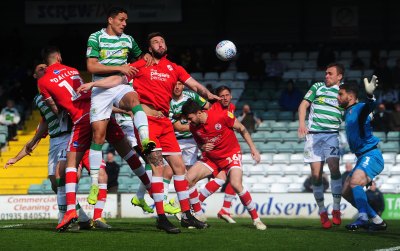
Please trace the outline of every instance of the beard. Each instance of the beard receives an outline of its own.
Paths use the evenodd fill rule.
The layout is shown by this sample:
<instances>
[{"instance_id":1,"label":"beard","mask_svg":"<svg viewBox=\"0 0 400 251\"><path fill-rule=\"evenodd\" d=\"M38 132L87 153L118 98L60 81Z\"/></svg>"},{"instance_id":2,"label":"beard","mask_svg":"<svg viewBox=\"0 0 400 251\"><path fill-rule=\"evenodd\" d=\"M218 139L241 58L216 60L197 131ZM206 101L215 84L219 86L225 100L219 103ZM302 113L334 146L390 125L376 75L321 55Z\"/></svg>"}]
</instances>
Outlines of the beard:
<instances>
[{"instance_id":1,"label":"beard","mask_svg":"<svg viewBox=\"0 0 400 251\"><path fill-rule=\"evenodd\" d=\"M348 107L349 102L347 101L345 101L339 104L340 107L345 109L346 108Z\"/></svg>"},{"instance_id":2,"label":"beard","mask_svg":"<svg viewBox=\"0 0 400 251\"><path fill-rule=\"evenodd\" d=\"M160 59L164 56L166 55L167 51L168 50L165 50L162 52L153 51L152 54L156 59Z\"/></svg>"}]
</instances>

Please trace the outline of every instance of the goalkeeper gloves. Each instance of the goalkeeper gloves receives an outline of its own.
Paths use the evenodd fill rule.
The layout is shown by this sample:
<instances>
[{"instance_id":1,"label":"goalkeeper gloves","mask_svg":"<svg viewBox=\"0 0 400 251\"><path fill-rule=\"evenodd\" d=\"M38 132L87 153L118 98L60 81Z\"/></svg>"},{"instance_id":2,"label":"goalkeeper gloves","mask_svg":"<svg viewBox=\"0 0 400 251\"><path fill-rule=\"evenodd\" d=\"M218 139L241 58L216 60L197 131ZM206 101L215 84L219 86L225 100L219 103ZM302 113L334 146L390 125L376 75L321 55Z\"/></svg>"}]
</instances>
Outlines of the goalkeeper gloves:
<instances>
[{"instance_id":1,"label":"goalkeeper gloves","mask_svg":"<svg viewBox=\"0 0 400 251\"><path fill-rule=\"evenodd\" d=\"M364 78L364 82L365 90L368 95L373 95L374 90L375 90L378 85L378 81L377 76L373 75L371 79L371 81L367 81L369 80L366 78Z\"/></svg>"}]
</instances>

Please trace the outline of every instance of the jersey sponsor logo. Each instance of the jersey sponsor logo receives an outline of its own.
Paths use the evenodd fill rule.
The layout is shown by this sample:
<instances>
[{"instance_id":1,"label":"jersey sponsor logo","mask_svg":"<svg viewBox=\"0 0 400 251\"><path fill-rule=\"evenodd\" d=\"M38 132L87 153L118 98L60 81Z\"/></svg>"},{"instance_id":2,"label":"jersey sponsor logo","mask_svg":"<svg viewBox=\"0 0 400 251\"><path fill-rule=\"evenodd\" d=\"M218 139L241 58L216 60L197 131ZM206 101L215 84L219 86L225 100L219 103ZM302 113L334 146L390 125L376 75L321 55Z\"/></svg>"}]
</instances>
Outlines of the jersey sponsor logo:
<instances>
[{"instance_id":1,"label":"jersey sponsor logo","mask_svg":"<svg viewBox=\"0 0 400 251\"><path fill-rule=\"evenodd\" d=\"M167 67L169 71L173 71L173 69L171 65L167 65Z\"/></svg>"},{"instance_id":2,"label":"jersey sponsor logo","mask_svg":"<svg viewBox=\"0 0 400 251\"><path fill-rule=\"evenodd\" d=\"M67 70L65 68L63 69L57 69L52 72L57 75L61 73L62 71Z\"/></svg>"},{"instance_id":3,"label":"jersey sponsor logo","mask_svg":"<svg viewBox=\"0 0 400 251\"><path fill-rule=\"evenodd\" d=\"M306 93L305 97L307 98L312 94L312 90L310 90Z\"/></svg>"},{"instance_id":4,"label":"jersey sponsor logo","mask_svg":"<svg viewBox=\"0 0 400 251\"><path fill-rule=\"evenodd\" d=\"M227 113L228 117L232 118L233 119L234 118L234 114L229 111Z\"/></svg>"},{"instance_id":5,"label":"jersey sponsor logo","mask_svg":"<svg viewBox=\"0 0 400 251\"><path fill-rule=\"evenodd\" d=\"M215 123L215 128L216 130L220 130L222 128L221 124L217 123L216 125Z\"/></svg>"},{"instance_id":6,"label":"jersey sponsor logo","mask_svg":"<svg viewBox=\"0 0 400 251\"><path fill-rule=\"evenodd\" d=\"M92 51L92 47L88 47L86 53L86 55L90 55Z\"/></svg>"},{"instance_id":7,"label":"jersey sponsor logo","mask_svg":"<svg viewBox=\"0 0 400 251\"><path fill-rule=\"evenodd\" d=\"M201 102L205 102L206 100L202 97L200 96L199 98Z\"/></svg>"},{"instance_id":8,"label":"jersey sponsor logo","mask_svg":"<svg viewBox=\"0 0 400 251\"><path fill-rule=\"evenodd\" d=\"M156 70L155 69L151 69L150 74L150 79L153 80L166 81L170 78L170 75L167 73L160 73Z\"/></svg>"},{"instance_id":9,"label":"jersey sponsor logo","mask_svg":"<svg viewBox=\"0 0 400 251\"><path fill-rule=\"evenodd\" d=\"M80 147L79 146L79 145L78 141L74 141L73 143L73 147L76 148Z\"/></svg>"}]
</instances>

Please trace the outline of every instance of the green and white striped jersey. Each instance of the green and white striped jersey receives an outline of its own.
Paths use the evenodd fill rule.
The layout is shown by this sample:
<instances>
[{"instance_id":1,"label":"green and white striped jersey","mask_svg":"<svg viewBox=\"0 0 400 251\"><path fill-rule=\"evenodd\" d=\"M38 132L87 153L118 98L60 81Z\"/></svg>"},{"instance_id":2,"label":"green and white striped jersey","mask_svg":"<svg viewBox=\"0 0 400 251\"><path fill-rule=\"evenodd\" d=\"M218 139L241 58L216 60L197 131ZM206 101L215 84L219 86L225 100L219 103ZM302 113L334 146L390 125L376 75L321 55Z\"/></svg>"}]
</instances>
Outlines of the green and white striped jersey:
<instances>
[{"instance_id":1,"label":"green and white striped jersey","mask_svg":"<svg viewBox=\"0 0 400 251\"><path fill-rule=\"evenodd\" d=\"M170 104L169 117L172 123L179 121L183 124L187 124L189 122L185 121L187 120L181 119L182 107L187 100L190 99L194 100L197 103L202 107L208 102L202 97L196 93L192 92L193 91L184 90L181 99L177 100L171 99ZM175 131L176 138L178 139L189 138L193 135L189 132L179 132Z\"/></svg>"},{"instance_id":2,"label":"green and white striped jersey","mask_svg":"<svg viewBox=\"0 0 400 251\"><path fill-rule=\"evenodd\" d=\"M326 131L338 131L343 118L344 110L339 106L337 98L339 89L339 85L335 85L331 87L327 87L324 82L318 82L313 84L305 96L304 99L309 101L311 103L309 116L308 119L308 127L309 131L321 132Z\"/></svg>"},{"instance_id":3,"label":"green and white striped jersey","mask_svg":"<svg viewBox=\"0 0 400 251\"><path fill-rule=\"evenodd\" d=\"M104 65L111 66L117 66L127 64L128 55L132 55L133 57L138 58L142 53L140 48L132 36L124 34L124 33L120 36L111 36L106 33L106 28L91 34L88 40L87 47L86 58L98 58L99 62ZM109 76L114 74L107 74L99 75L93 74L93 81Z\"/></svg>"},{"instance_id":4,"label":"green and white striped jersey","mask_svg":"<svg viewBox=\"0 0 400 251\"><path fill-rule=\"evenodd\" d=\"M41 114L41 115L46 121L48 125L48 132L51 138L56 137L66 132L71 132L72 128L72 122L68 114L64 111L60 112L58 116L54 114L50 107L48 107L44 101L42 99L42 95L39 94L34 97L34 102L36 106L37 106Z\"/></svg>"}]
</instances>

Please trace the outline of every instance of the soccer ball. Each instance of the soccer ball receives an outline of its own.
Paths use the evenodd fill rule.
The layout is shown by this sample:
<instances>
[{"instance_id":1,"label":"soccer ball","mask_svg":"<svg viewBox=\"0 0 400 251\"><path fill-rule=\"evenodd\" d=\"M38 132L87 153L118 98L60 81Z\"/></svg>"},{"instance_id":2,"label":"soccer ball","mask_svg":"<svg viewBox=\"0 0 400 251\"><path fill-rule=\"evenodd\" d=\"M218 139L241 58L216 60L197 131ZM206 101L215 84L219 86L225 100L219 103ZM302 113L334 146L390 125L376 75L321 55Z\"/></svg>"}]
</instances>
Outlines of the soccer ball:
<instances>
[{"instance_id":1,"label":"soccer ball","mask_svg":"<svg viewBox=\"0 0 400 251\"><path fill-rule=\"evenodd\" d=\"M220 42L219 42L216 47L216 54L217 58L223 61L228 61L232 59L236 56L236 51L237 53L236 47L234 43L228 40L224 40Z\"/></svg>"}]
</instances>

